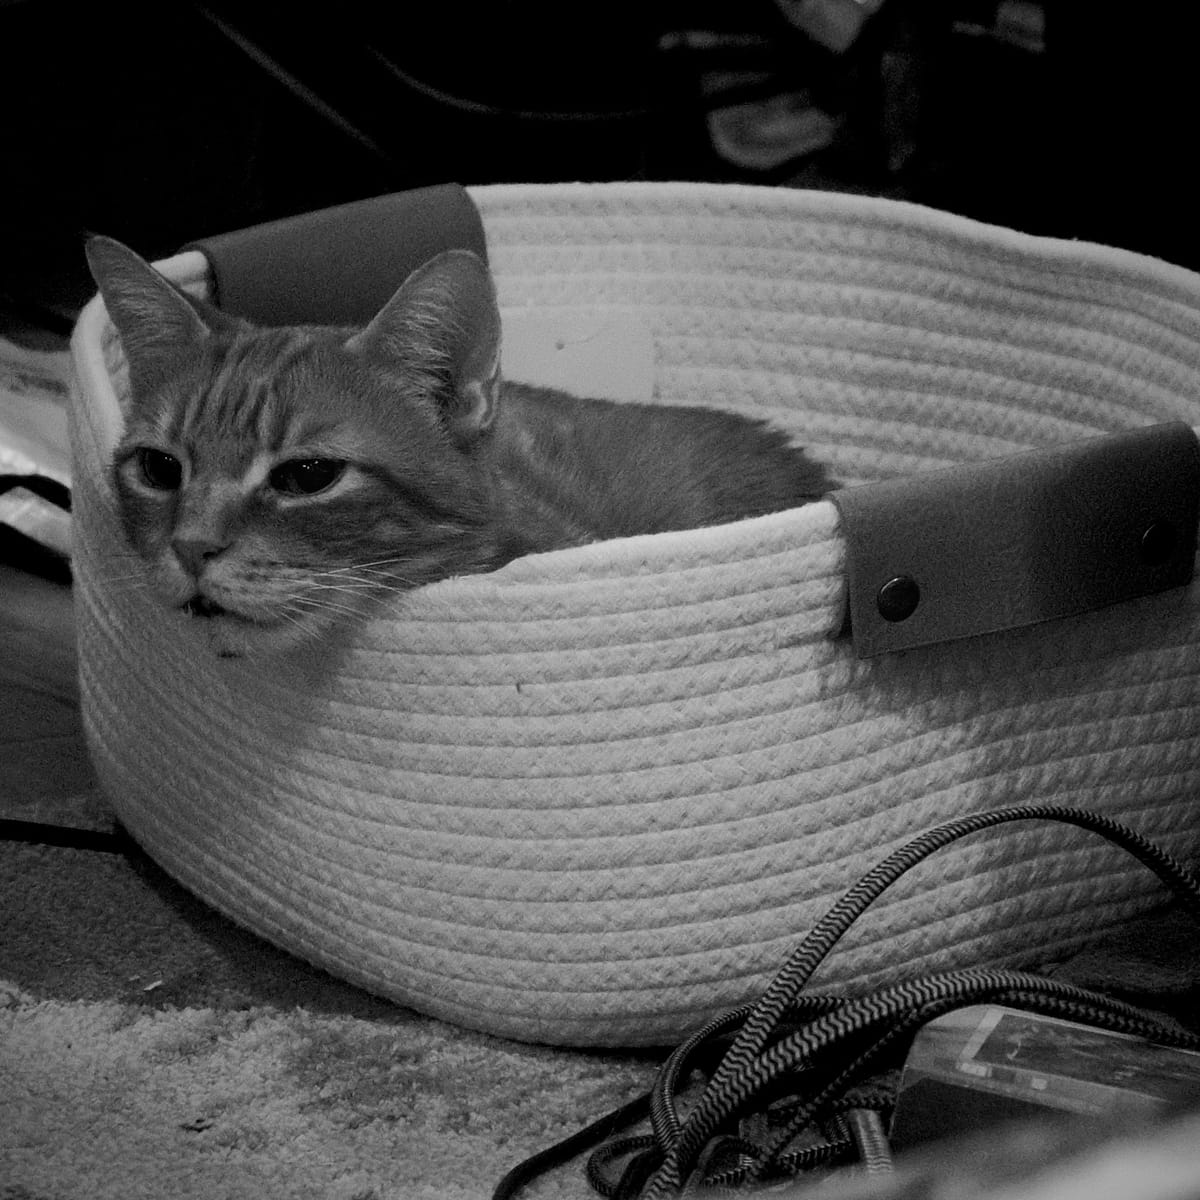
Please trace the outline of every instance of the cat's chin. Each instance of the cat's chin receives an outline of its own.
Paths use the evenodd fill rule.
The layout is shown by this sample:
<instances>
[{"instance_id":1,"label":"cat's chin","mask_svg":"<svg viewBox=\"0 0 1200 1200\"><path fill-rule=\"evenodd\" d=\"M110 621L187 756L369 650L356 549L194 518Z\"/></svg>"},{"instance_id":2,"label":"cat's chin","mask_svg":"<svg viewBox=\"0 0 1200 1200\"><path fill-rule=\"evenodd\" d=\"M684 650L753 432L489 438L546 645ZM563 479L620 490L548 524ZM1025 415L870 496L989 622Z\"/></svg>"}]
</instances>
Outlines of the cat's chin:
<instances>
[{"instance_id":1,"label":"cat's chin","mask_svg":"<svg viewBox=\"0 0 1200 1200\"><path fill-rule=\"evenodd\" d=\"M273 623L247 620L230 614L202 617L187 617L188 623L216 657L223 659L255 659L277 656L310 644L327 631L317 625L285 620Z\"/></svg>"}]
</instances>

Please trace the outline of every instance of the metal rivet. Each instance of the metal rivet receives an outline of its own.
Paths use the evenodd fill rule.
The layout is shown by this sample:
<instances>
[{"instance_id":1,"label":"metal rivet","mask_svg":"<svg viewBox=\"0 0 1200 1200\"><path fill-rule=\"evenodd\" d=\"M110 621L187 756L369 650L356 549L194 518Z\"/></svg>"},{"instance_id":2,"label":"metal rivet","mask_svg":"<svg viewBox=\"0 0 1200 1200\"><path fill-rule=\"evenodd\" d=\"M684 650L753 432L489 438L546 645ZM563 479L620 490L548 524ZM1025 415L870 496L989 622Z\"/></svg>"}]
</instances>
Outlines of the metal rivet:
<instances>
[{"instance_id":1,"label":"metal rivet","mask_svg":"<svg viewBox=\"0 0 1200 1200\"><path fill-rule=\"evenodd\" d=\"M890 622L901 622L909 618L917 608L920 601L920 588L915 580L907 576L896 576L881 587L877 595L877 608L881 617Z\"/></svg>"},{"instance_id":2,"label":"metal rivet","mask_svg":"<svg viewBox=\"0 0 1200 1200\"><path fill-rule=\"evenodd\" d=\"M1164 520L1159 520L1154 522L1146 529L1141 538L1139 551L1141 559L1145 564L1153 566L1161 565L1169 561L1173 554L1177 543L1177 534L1172 524Z\"/></svg>"}]
</instances>

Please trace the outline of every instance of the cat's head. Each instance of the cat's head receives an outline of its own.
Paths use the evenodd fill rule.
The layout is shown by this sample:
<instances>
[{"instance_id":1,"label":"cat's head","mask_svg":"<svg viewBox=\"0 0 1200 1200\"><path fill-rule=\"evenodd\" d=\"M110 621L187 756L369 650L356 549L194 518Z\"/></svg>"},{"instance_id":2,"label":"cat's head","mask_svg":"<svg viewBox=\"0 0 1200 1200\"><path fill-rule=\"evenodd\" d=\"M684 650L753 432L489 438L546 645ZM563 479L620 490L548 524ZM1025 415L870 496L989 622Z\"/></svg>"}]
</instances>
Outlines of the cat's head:
<instances>
[{"instance_id":1,"label":"cat's head","mask_svg":"<svg viewBox=\"0 0 1200 1200\"><path fill-rule=\"evenodd\" d=\"M127 543L159 600L205 633L217 654L242 655L282 648L323 633L385 591L410 588L458 573L478 554L490 509L486 448L499 397L499 321L491 278L481 260L466 251L446 252L415 271L363 331L319 327L258 328L186 295L124 245L98 236L86 245L89 265L126 352L131 382L123 432L111 468Z\"/></svg>"}]
</instances>

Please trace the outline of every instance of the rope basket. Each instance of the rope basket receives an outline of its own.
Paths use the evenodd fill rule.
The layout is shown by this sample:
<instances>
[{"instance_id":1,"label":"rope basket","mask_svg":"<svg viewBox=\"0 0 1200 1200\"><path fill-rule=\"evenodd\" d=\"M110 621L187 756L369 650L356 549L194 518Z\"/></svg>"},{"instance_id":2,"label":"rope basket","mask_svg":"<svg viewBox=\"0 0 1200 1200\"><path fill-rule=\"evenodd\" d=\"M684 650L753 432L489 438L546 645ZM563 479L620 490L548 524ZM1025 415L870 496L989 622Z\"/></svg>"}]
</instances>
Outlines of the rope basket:
<instances>
[{"instance_id":1,"label":"rope basket","mask_svg":"<svg viewBox=\"0 0 1200 1200\"><path fill-rule=\"evenodd\" d=\"M1194 585L1043 625L861 660L842 633L847 601L845 536L832 501L716 528L625 539L521 559L495 573L443 582L396 599L334 647L279 659L218 661L134 583L107 472L126 384L119 345L97 300L83 312L74 340L75 569L83 716L95 767L121 822L187 888L266 939L378 994L457 1023L524 1040L584 1045L672 1044L711 1015L754 997L825 908L881 856L940 820L1009 804L1052 803L1089 809L1125 822L1184 860L1200 856L1200 597ZM1200 426L1200 277L1124 251L1032 238L901 203L828 194L694 183L475 187L504 319L612 314L649 332L654 402L718 406L773 420L851 486L1175 419ZM818 985L858 985L951 966L1044 963L1163 899L1153 882L1110 846L1040 823L956 844L883 897L820 970ZM181 283L203 290L207 262L194 252L161 265Z\"/></svg>"}]
</instances>

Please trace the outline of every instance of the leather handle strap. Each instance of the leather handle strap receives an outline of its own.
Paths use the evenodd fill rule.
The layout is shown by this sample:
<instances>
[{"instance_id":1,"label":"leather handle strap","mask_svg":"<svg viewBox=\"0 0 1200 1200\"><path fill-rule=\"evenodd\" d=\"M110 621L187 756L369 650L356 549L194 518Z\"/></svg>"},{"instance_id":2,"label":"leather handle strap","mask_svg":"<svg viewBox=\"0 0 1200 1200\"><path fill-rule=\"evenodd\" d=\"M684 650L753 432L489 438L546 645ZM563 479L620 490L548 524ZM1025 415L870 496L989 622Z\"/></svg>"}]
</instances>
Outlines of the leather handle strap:
<instances>
[{"instance_id":1,"label":"leather handle strap","mask_svg":"<svg viewBox=\"0 0 1200 1200\"><path fill-rule=\"evenodd\" d=\"M439 252L453 248L468 248L487 261L486 242L477 208L461 185L446 184L378 197L287 218L192 242L183 249L198 249L209 259L216 303L226 311L264 325L309 324L362 325L369 321L411 272Z\"/></svg>"},{"instance_id":2,"label":"leather handle strap","mask_svg":"<svg viewBox=\"0 0 1200 1200\"><path fill-rule=\"evenodd\" d=\"M1032 624L1076 614L1190 583L1195 563L1200 492L1200 443L1190 425L1171 422L983 463L969 464L831 493L840 512L847 541L850 620L856 653L862 657Z\"/></svg>"}]
</instances>

